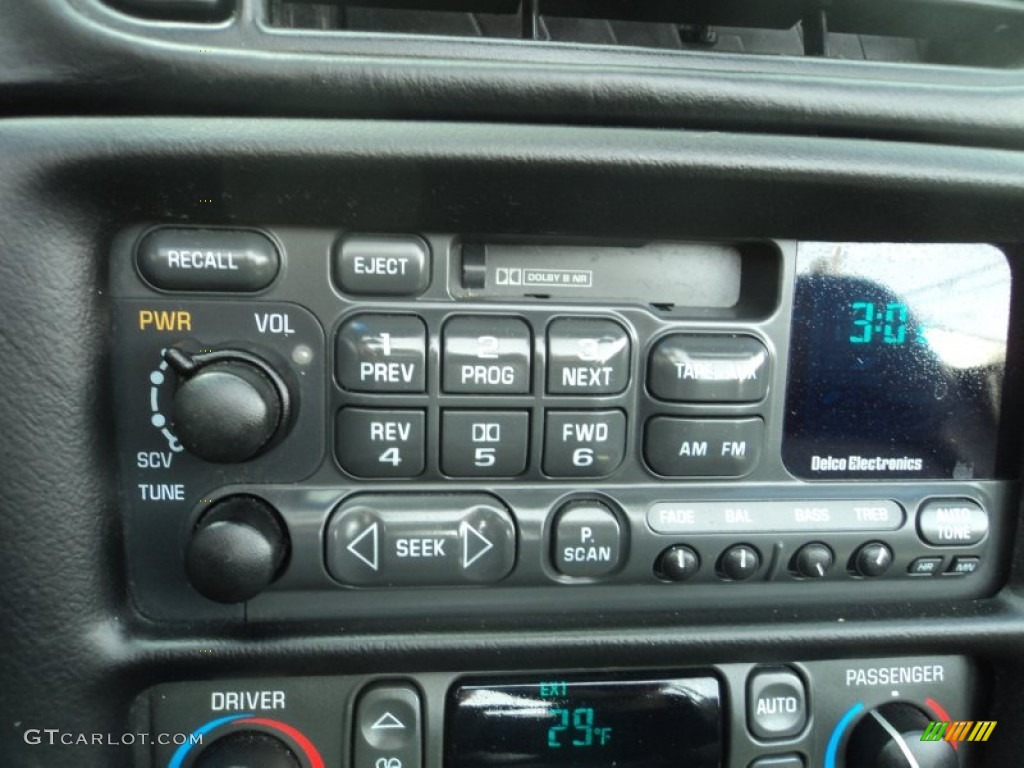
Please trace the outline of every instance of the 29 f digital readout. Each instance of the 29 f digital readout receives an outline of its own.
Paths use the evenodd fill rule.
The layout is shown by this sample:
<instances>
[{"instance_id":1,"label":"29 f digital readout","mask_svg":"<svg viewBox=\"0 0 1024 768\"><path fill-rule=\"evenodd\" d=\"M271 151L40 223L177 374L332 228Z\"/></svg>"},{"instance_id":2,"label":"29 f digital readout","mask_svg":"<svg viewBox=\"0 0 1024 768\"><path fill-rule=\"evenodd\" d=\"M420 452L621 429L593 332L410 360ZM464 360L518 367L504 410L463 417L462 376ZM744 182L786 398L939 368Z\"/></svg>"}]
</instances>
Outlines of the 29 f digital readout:
<instances>
[{"instance_id":1,"label":"29 f digital readout","mask_svg":"<svg viewBox=\"0 0 1024 768\"><path fill-rule=\"evenodd\" d=\"M446 740L446 767L455 768L490 766L573 768L629 767L666 768L682 765L699 767L720 765L722 741L718 681L709 677L641 680L591 680L553 679L519 683L467 685L454 688L449 695Z\"/></svg>"}]
</instances>

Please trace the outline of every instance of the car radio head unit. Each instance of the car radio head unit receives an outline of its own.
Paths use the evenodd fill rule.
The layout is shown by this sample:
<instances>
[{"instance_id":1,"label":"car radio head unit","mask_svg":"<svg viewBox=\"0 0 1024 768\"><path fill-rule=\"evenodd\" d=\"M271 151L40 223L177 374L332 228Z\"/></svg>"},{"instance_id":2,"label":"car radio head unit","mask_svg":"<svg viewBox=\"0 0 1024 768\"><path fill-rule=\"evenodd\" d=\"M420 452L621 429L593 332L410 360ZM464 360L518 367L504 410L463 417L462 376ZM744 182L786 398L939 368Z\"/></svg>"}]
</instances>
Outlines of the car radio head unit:
<instances>
[{"instance_id":1,"label":"car radio head unit","mask_svg":"<svg viewBox=\"0 0 1024 768\"><path fill-rule=\"evenodd\" d=\"M163 619L377 617L431 614L684 609L709 606L889 598L885 583L901 579L919 599L986 594L999 584L998 541L1010 527L1016 487L1002 477L1007 427L999 419L1005 384L1012 259L993 246L772 241L617 243L462 238L435 234L368 234L288 227L239 229L139 226L123 232L113 245L114 347L117 428L131 591L144 613Z\"/></svg>"}]
</instances>

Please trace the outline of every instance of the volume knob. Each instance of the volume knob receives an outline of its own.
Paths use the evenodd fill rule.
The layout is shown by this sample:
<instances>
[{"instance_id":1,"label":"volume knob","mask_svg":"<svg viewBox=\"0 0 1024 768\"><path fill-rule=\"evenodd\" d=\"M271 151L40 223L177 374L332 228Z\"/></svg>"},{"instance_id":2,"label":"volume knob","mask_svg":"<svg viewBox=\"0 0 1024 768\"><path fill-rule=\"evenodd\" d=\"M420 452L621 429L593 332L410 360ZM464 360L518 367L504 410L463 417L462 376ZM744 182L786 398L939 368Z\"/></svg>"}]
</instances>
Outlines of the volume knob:
<instances>
[{"instance_id":1,"label":"volume knob","mask_svg":"<svg viewBox=\"0 0 1024 768\"><path fill-rule=\"evenodd\" d=\"M243 351L225 349L193 356L172 347L165 354L165 359L180 379L172 407L172 428L184 447L199 458L216 463L240 463L254 458L264 452L287 427L290 411L289 391L279 374L263 359Z\"/></svg>"}]
</instances>

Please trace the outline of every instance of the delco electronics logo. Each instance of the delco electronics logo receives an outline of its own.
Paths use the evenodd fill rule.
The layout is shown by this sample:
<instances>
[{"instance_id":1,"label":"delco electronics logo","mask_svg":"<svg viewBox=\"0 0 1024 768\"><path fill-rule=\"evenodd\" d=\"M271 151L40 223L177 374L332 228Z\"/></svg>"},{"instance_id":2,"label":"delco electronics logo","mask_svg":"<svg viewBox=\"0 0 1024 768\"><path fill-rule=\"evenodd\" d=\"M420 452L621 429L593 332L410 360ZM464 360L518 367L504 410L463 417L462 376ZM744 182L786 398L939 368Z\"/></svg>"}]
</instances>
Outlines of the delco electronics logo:
<instances>
[{"instance_id":1,"label":"delco electronics logo","mask_svg":"<svg viewBox=\"0 0 1024 768\"><path fill-rule=\"evenodd\" d=\"M921 741L978 742L988 741L998 721L931 721L922 734Z\"/></svg>"}]
</instances>

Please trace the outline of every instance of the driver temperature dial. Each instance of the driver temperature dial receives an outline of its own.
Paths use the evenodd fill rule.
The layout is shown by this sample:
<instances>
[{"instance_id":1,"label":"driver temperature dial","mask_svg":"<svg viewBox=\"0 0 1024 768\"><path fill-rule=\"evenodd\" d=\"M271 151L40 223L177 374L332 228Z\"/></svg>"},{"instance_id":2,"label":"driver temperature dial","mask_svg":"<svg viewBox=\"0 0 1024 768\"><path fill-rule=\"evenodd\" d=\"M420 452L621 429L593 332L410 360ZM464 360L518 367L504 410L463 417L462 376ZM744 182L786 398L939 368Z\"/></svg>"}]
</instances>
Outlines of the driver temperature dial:
<instances>
[{"instance_id":1,"label":"driver temperature dial","mask_svg":"<svg viewBox=\"0 0 1024 768\"><path fill-rule=\"evenodd\" d=\"M288 430L292 408L290 392L280 374L262 358L247 352L236 350L222 350L192 355L176 348L166 350L165 359L179 379L172 406L172 428L187 451L208 462L229 464L245 462L262 454Z\"/></svg>"}]
</instances>

